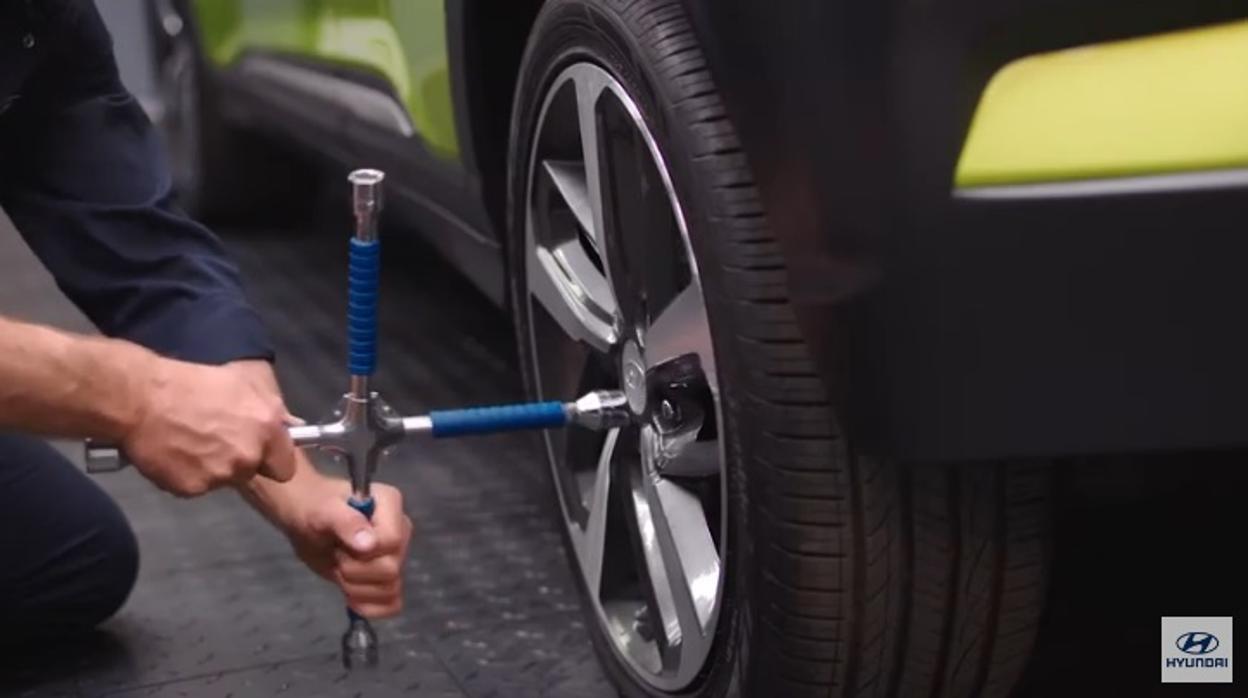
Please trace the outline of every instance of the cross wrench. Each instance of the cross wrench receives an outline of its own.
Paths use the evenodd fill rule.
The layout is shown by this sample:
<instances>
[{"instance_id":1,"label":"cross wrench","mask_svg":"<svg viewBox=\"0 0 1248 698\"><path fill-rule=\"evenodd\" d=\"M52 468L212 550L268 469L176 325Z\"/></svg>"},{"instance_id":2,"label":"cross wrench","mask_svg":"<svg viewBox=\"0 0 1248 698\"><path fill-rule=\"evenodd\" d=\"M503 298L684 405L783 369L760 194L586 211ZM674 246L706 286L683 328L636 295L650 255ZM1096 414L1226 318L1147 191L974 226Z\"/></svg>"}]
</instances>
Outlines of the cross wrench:
<instances>
[{"instance_id":1,"label":"cross wrench","mask_svg":"<svg viewBox=\"0 0 1248 698\"><path fill-rule=\"evenodd\" d=\"M369 489L380 458L407 435L426 435L437 438L576 425L597 431L626 426L635 420L623 391L593 391L570 403L553 401L434 411L426 415L404 417L397 415L369 385L377 364L377 315L380 269L380 246L377 223L383 205L382 192L383 172L372 169L359 169L350 174L356 230L349 243L348 300L348 354L349 386L335 413L335 422L287 427L295 446L317 448L337 454L346 462L352 491L347 504L371 520L376 508ZM342 640L344 665L349 669L359 665L375 666L379 659L378 641L370 622L348 607L349 626ZM116 445L87 440L85 451L86 471L93 474L121 470L132 463Z\"/></svg>"}]
</instances>

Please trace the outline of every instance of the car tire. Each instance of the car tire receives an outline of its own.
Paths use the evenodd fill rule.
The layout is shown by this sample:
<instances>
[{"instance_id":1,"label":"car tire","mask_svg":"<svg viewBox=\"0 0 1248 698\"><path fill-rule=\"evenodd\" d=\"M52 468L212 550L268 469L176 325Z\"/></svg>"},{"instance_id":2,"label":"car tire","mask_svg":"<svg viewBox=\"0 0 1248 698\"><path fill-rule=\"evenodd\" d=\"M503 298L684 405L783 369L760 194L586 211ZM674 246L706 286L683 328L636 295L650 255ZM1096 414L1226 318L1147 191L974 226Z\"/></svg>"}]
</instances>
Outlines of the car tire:
<instances>
[{"instance_id":1,"label":"car tire","mask_svg":"<svg viewBox=\"0 0 1248 698\"><path fill-rule=\"evenodd\" d=\"M677 688L662 688L626 660L602 616L589 608L588 629L606 672L626 696L1008 696L1030 656L1046 592L1050 553L1050 470L1044 462L911 466L874 458L849 444L797 323L788 290L784 256L771 229L746 158L684 9L678 0L548 0L537 18L522 62L512 123L509 177L509 251L511 298L527 386L534 396L551 399L539 389L527 242L538 127L558 77L575 61L598 66L625 88L654 137L687 222L713 341L723 417L726 490L722 593L712 649L694 678ZM578 564L563 515L559 521L576 575ZM583 576L576 576L591 607Z\"/></svg>"},{"instance_id":2,"label":"car tire","mask_svg":"<svg viewBox=\"0 0 1248 698\"><path fill-rule=\"evenodd\" d=\"M263 220L290 209L296 193L308 182L286 152L277 150L263 136L230 126L222 113L220 89L214 74L203 55L197 29L182 3L171 0L154 0L147 5L159 109L153 118L165 144L176 202L195 219L214 221Z\"/></svg>"}]
</instances>

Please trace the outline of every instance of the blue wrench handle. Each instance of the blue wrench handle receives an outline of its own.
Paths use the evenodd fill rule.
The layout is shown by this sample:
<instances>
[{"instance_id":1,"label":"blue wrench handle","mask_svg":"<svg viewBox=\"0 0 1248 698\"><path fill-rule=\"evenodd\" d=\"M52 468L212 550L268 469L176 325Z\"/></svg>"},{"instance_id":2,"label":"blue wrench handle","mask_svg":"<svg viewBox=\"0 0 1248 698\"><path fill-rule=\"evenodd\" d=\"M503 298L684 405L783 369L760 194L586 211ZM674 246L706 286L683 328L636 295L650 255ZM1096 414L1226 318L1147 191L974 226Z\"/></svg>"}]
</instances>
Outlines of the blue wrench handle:
<instances>
[{"instance_id":1,"label":"blue wrench handle","mask_svg":"<svg viewBox=\"0 0 1248 698\"><path fill-rule=\"evenodd\" d=\"M359 500L354 497L350 497L347 502L352 508L364 515L367 519L371 520L375 511L375 501L371 496L366 499ZM349 619L353 622L359 621L367 623L367 619L357 613L352 609L348 607L347 612Z\"/></svg>"},{"instance_id":2,"label":"blue wrench handle","mask_svg":"<svg viewBox=\"0 0 1248 698\"><path fill-rule=\"evenodd\" d=\"M380 268L380 244L377 240L365 241L354 238L350 239L348 300L348 366L351 376L371 376L375 370L377 359L377 315Z\"/></svg>"},{"instance_id":3,"label":"blue wrench handle","mask_svg":"<svg viewBox=\"0 0 1248 698\"><path fill-rule=\"evenodd\" d=\"M562 402L543 402L449 410L433 411L429 414L432 436L436 438L501 432L508 431L562 427L567 424L568 418Z\"/></svg>"},{"instance_id":4,"label":"blue wrench handle","mask_svg":"<svg viewBox=\"0 0 1248 698\"><path fill-rule=\"evenodd\" d=\"M348 500L348 504L354 509L362 514L371 521L375 512L375 501L371 496L362 500L351 497Z\"/></svg>"}]
</instances>

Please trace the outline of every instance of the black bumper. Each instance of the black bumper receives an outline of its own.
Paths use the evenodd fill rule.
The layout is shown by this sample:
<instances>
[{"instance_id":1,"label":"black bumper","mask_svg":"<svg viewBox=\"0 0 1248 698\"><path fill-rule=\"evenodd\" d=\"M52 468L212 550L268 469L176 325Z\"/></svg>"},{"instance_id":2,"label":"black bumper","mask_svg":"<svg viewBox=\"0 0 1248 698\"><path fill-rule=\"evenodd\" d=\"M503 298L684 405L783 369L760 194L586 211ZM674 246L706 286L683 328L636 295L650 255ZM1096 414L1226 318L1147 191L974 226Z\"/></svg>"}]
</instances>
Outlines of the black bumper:
<instances>
[{"instance_id":1,"label":"black bumper","mask_svg":"<svg viewBox=\"0 0 1248 698\"><path fill-rule=\"evenodd\" d=\"M909 460L948 460L1233 446L1248 442L1248 334L1241 309L1248 304L1248 190L1232 189L1010 201L959 201L951 190L956 161L980 94L995 71L1015 58L1033 53L1235 19L1235 2L1208 0L931 0L926 2L686 0L757 175L772 224L786 251L798 315L854 441L866 448Z\"/></svg>"}]
</instances>

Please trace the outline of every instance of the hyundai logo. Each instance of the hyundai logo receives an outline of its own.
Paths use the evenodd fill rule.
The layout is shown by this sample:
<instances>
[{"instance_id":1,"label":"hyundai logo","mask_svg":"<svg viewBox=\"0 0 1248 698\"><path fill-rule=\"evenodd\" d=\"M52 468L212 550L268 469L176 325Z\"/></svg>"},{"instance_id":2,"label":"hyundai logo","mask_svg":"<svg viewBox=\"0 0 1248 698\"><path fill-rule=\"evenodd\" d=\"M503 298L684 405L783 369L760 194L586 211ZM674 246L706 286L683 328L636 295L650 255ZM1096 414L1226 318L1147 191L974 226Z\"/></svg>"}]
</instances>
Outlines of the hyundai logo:
<instances>
[{"instance_id":1,"label":"hyundai logo","mask_svg":"<svg viewBox=\"0 0 1248 698\"><path fill-rule=\"evenodd\" d=\"M1193 655L1204 655L1215 651L1220 646L1217 637L1207 632L1192 631L1183 634L1178 637L1175 644L1180 651Z\"/></svg>"}]
</instances>

